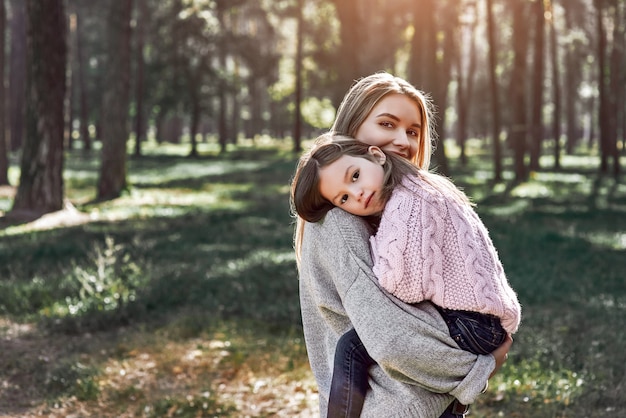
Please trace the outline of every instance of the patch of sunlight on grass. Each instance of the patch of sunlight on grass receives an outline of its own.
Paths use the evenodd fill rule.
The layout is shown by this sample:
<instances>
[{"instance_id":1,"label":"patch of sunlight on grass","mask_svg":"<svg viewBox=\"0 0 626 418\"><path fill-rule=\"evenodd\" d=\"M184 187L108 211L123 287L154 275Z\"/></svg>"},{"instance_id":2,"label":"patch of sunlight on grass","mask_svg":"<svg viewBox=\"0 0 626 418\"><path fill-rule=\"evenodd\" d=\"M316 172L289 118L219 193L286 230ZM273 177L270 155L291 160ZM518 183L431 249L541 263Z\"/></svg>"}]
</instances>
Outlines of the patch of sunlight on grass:
<instances>
[{"instance_id":1,"label":"patch of sunlight on grass","mask_svg":"<svg viewBox=\"0 0 626 418\"><path fill-rule=\"evenodd\" d=\"M261 263L282 264L295 262L295 253L292 251L271 251L264 249L256 251L250 253L248 257L244 258L236 259L230 261L224 266L223 270L228 270L231 272L241 272Z\"/></svg>"},{"instance_id":2,"label":"patch of sunlight on grass","mask_svg":"<svg viewBox=\"0 0 626 418\"><path fill-rule=\"evenodd\" d=\"M546 404L554 403L568 405L582 395L586 384L584 376L571 370L554 368L556 367L547 368L535 359L528 359L516 364L506 363L504 368L492 378L490 382L495 392L513 394L521 399L525 403L530 403L539 407Z\"/></svg>"},{"instance_id":3,"label":"patch of sunlight on grass","mask_svg":"<svg viewBox=\"0 0 626 418\"><path fill-rule=\"evenodd\" d=\"M614 309L626 309L626 298L623 297L621 298L613 294L599 294L601 295L594 296L589 299L589 306L597 306L605 308Z\"/></svg>"},{"instance_id":4,"label":"patch of sunlight on grass","mask_svg":"<svg viewBox=\"0 0 626 418\"><path fill-rule=\"evenodd\" d=\"M216 176L234 173L239 173L247 171L257 170L265 167L272 163L265 161L182 161L167 167L159 167L152 170L144 170L132 173L129 176L131 184L148 184L152 183L157 184L175 180L185 180L208 176Z\"/></svg>"},{"instance_id":5,"label":"patch of sunlight on grass","mask_svg":"<svg viewBox=\"0 0 626 418\"><path fill-rule=\"evenodd\" d=\"M516 197L527 198L551 197L552 193L550 189L544 185L540 183L532 182L528 182L520 184L511 191L511 196Z\"/></svg>"},{"instance_id":6,"label":"patch of sunlight on grass","mask_svg":"<svg viewBox=\"0 0 626 418\"><path fill-rule=\"evenodd\" d=\"M600 163L600 160L598 156L584 155L563 155L560 160L561 166L564 168L574 168L579 171L581 168L588 169L596 170Z\"/></svg>"},{"instance_id":7,"label":"patch of sunlight on grass","mask_svg":"<svg viewBox=\"0 0 626 418\"><path fill-rule=\"evenodd\" d=\"M584 238L589 242L597 246L601 246L615 250L622 250L626 249L626 232L607 232L596 232L592 234L588 233L580 235L579 234L579 238Z\"/></svg>"},{"instance_id":8,"label":"patch of sunlight on grass","mask_svg":"<svg viewBox=\"0 0 626 418\"><path fill-rule=\"evenodd\" d=\"M201 192L184 189L131 189L129 195L104 203L91 210L91 215L98 220L117 220L127 218L173 217L184 215L194 208L211 209L219 209L240 210L246 207L247 202L233 200L228 194L239 191L245 191L249 189L250 185L241 185L236 187L229 186L219 187L213 192ZM214 184L208 188L215 188Z\"/></svg>"},{"instance_id":9,"label":"patch of sunlight on grass","mask_svg":"<svg viewBox=\"0 0 626 418\"><path fill-rule=\"evenodd\" d=\"M517 200L512 200L509 204L496 206L486 207L482 207L482 210L490 214L500 217L505 217L523 213L529 206L530 202L525 199L515 199Z\"/></svg>"},{"instance_id":10,"label":"patch of sunlight on grass","mask_svg":"<svg viewBox=\"0 0 626 418\"><path fill-rule=\"evenodd\" d=\"M548 172L535 172L534 177L537 181L550 182L556 182L568 184L572 184L585 183L589 182L589 177L582 174L576 173L549 172Z\"/></svg>"}]
</instances>

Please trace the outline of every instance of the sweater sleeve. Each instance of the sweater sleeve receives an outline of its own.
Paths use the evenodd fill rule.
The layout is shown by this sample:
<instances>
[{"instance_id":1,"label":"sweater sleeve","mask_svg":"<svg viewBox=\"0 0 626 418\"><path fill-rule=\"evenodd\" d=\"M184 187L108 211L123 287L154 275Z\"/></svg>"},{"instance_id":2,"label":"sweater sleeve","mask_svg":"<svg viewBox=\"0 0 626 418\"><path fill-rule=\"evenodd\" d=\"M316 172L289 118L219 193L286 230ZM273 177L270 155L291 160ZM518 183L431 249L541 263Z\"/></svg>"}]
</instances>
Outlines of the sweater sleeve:
<instances>
[{"instance_id":1,"label":"sweater sleeve","mask_svg":"<svg viewBox=\"0 0 626 418\"><path fill-rule=\"evenodd\" d=\"M332 275L330 279L334 289L325 289L328 294L338 292L345 312L369 353L389 376L399 381L424 388L435 393L449 393L464 403L472 403L479 394L493 369L496 362L491 355L478 356L459 349L449 335L447 327L434 307L428 301L416 306L405 304L384 291L373 274L371 266L371 258L367 240L362 237L345 218L352 216L337 209L329 212L324 221L323 245L315 245L315 256L317 267ZM301 266L305 271L313 266Z\"/></svg>"},{"instance_id":2,"label":"sweater sleeve","mask_svg":"<svg viewBox=\"0 0 626 418\"><path fill-rule=\"evenodd\" d=\"M385 206L377 232L370 238L370 242L373 261L373 271L381 286L389 292L397 296L403 285L403 280L406 276L405 255L409 232L408 225L412 211L413 201L405 194L395 191ZM408 302L417 302L422 300L421 296L412 300L402 299Z\"/></svg>"}]
</instances>

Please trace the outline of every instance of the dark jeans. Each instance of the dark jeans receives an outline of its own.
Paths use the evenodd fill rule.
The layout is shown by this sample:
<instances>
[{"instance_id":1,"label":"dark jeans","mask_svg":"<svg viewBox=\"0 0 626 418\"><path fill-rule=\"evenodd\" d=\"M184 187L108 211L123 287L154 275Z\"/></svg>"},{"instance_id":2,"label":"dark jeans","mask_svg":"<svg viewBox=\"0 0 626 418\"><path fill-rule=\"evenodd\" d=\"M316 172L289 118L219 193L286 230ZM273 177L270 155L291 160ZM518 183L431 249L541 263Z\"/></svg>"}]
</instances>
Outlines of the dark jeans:
<instances>
[{"instance_id":1,"label":"dark jeans","mask_svg":"<svg viewBox=\"0 0 626 418\"><path fill-rule=\"evenodd\" d=\"M502 344L506 340L507 333L503 328L498 317L492 315L466 311L445 309L437 307L449 329L451 337L455 340L461 349L468 351L474 354L489 354Z\"/></svg>"},{"instance_id":2,"label":"dark jeans","mask_svg":"<svg viewBox=\"0 0 626 418\"><path fill-rule=\"evenodd\" d=\"M375 364L374 360L370 357L354 329L346 333L338 340L334 360L334 367L330 390L328 410L328 418L358 418L361 412L366 393L369 388L368 377L368 368Z\"/></svg>"},{"instance_id":3,"label":"dark jeans","mask_svg":"<svg viewBox=\"0 0 626 418\"><path fill-rule=\"evenodd\" d=\"M337 343L334 360L334 367L329 398L328 413L328 418L359 418L368 387L368 368L376 362L369 356L354 328L342 336ZM500 324L500 320L495 316L465 311L458 311L438 308L450 331L450 335L457 343L461 349L477 354L488 354L504 342L507 334ZM455 414L453 410L454 401L439 418L462 418L464 414Z\"/></svg>"}]
</instances>

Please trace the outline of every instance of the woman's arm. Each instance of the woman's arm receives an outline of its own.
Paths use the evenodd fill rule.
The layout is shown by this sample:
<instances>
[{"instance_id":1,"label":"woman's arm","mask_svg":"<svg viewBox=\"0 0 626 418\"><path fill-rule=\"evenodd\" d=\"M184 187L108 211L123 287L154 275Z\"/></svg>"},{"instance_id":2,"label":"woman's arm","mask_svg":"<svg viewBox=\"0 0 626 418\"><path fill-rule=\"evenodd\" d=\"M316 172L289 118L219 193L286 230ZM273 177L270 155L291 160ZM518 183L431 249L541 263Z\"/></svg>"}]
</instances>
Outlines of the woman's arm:
<instances>
[{"instance_id":1,"label":"woman's arm","mask_svg":"<svg viewBox=\"0 0 626 418\"><path fill-rule=\"evenodd\" d=\"M464 403L471 403L482 390L497 364L493 356L477 356L459 349L449 336L447 327L432 304L425 302L417 306L407 305L381 289L371 270L371 259L368 241L369 233L360 220L338 209L329 212L323 222L306 229L302 257L301 276L309 276L323 279L308 282L308 286L317 287L309 290L315 297L318 311L323 312L330 327L345 328L347 322L341 322L342 315L346 316L345 320L355 328L369 353L390 376L400 381L420 386L432 392L449 393ZM346 329L335 329L339 334Z\"/></svg>"}]
</instances>

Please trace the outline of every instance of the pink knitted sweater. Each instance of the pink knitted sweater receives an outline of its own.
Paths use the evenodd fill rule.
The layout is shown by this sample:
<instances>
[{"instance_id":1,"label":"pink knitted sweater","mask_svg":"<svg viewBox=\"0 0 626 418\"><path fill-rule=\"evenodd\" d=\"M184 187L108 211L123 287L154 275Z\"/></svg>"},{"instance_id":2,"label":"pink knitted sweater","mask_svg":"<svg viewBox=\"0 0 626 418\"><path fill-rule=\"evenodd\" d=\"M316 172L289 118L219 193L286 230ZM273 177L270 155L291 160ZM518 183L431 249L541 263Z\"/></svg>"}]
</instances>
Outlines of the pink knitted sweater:
<instances>
[{"instance_id":1,"label":"pink knitted sweater","mask_svg":"<svg viewBox=\"0 0 626 418\"><path fill-rule=\"evenodd\" d=\"M385 207L378 231L370 240L375 273L383 287L398 298L408 303L413 303L428 300L443 308L471 311L492 314L500 318L503 328L510 333L517 331L520 322L521 310L516 294L509 284L495 248L484 225L472 207L459 203L438 191L421 178L410 176L405 179L402 185L395 189Z\"/></svg>"}]
</instances>

